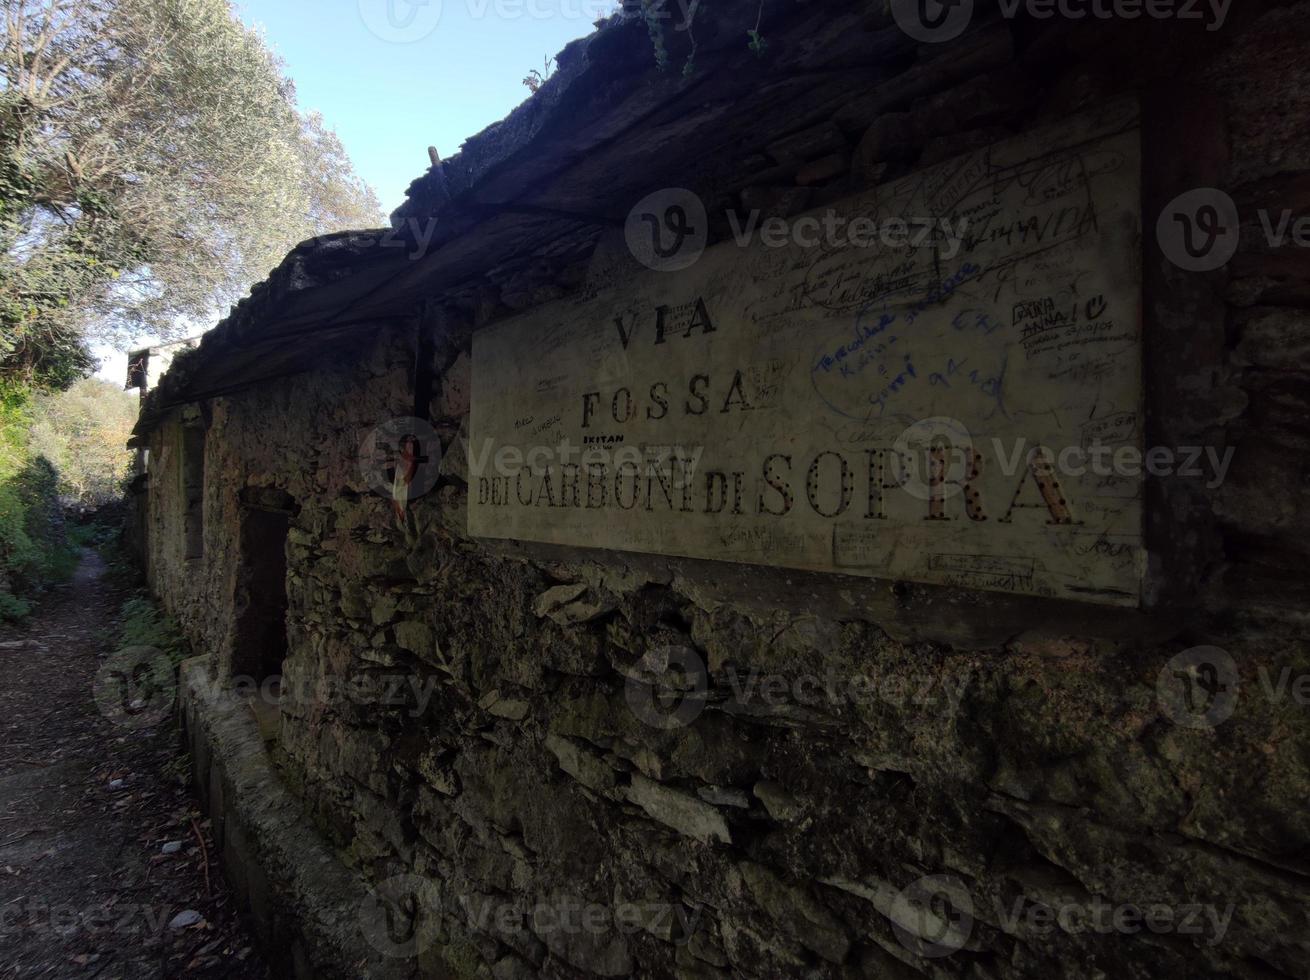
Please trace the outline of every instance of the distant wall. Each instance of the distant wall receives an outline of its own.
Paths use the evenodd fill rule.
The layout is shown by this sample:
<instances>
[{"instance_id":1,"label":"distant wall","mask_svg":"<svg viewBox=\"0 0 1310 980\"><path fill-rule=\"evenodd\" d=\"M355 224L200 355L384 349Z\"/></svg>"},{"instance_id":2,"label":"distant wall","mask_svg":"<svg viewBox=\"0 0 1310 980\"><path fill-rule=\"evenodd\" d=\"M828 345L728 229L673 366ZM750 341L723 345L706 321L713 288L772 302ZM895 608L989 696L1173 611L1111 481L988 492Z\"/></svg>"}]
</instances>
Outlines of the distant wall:
<instances>
[{"instance_id":1,"label":"distant wall","mask_svg":"<svg viewBox=\"0 0 1310 980\"><path fill-rule=\"evenodd\" d=\"M460 975L531 976L1062 976L1303 975L1309 950L1310 708L1295 697L1310 660L1304 633L1310 509L1302 463L1310 438L1305 312L1310 293L1306 250L1267 247L1255 211L1310 208L1310 4L1296 4L1199 46L1189 74L1153 79L1151 35L1101 31L1016 44L992 34L979 42L977 76L961 84L931 71L900 107L843 127L836 196L1124 93L1138 92L1144 109L1148 442L1237 448L1226 483L1212 491L1178 480L1150 488L1157 611L1138 613L755 567L478 543L465 535L469 342L474 329L508 311L487 283L477 303L454 300L415 324L430 337L436 381L430 414L445 446L441 485L412 503L404 527L358 472L357 449L371 427L412 412L414 332L388 328L363 341L357 355L310 374L179 412L153 436L148 525L151 584L222 675L230 666L242 491L283 489L298 507L288 542L290 619L281 740L293 782L344 857L377 882L408 871L435 881L441 910L424 925L425 964ZM1226 276L1185 275L1164 261L1150 240L1162 203L1196 185L1228 190L1244 215L1242 245ZM1177 724L1159 698L1161 674L1176 654L1201 645L1223 648L1241 678L1232 718L1206 729ZM205 557L185 559L180 427L206 425ZM670 677L638 668L652 649L706 665L710 688L670 725L655 724L679 703L650 698ZM1120 909L1120 930L1062 929L1039 906L1093 915L1098 902ZM916 880L946 875L942 931L913 912ZM789 196L778 177L747 192L784 210L823 202L824 190ZM566 928L542 910L601 909L595 929Z\"/></svg>"}]
</instances>

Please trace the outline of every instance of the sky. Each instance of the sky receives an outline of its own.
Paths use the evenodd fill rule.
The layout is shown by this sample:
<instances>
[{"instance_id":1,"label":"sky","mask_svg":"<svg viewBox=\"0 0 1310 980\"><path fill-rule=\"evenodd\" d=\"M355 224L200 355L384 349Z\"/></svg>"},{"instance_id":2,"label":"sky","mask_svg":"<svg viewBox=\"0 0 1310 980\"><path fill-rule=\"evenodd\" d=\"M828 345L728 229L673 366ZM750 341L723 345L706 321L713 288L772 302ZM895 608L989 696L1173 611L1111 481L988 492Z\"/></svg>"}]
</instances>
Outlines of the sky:
<instances>
[{"instance_id":1,"label":"sky","mask_svg":"<svg viewBox=\"0 0 1310 980\"><path fill-rule=\"evenodd\" d=\"M261 29L295 83L300 109L319 111L341 139L360 176L374 188L387 214L403 201L408 184L428 170L427 147L436 146L443 159L454 155L463 141L505 116L531 94L522 81L532 68L545 72L544 63L573 39L592 33L594 21L616 8L617 0L234 0L240 19ZM99 375L121 383L127 362L123 354L103 348Z\"/></svg>"},{"instance_id":2,"label":"sky","mask_svg":"<svg viewBox=\"0 0 1310 980\"><path fill-rule=\"evenodd\" d=\"M532 68L539 69L569 41L593 32L593 21L617 5L611 0L236 0L237 11L246 23L262 27L296 84L301 109L320 111L340 136L360 175L375 188L387 213L400 204L409 183L427 170L427 146L435 145L444 159L454 155L463 140L503 117L530 94L521 81Z\"/></svg>"}]
</instances>

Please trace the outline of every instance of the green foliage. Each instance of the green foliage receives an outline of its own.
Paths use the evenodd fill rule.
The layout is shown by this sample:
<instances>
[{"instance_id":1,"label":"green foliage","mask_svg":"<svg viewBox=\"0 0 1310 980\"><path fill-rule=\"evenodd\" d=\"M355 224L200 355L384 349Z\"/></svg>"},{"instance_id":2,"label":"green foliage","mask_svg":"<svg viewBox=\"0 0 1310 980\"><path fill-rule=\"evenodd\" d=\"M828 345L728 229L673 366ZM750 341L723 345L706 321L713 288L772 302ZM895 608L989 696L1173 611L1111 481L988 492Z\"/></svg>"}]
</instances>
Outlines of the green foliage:
<instances>
[{"instance_id":1,"label":"green foliage","mask_svg":"<svg viewBox=\"0 0 1310 980\"><path fill-rule=\"evenodd\" d=\"M17 621L26 617L31 612L31 604L25 600L12 595L6 592L0 592L0 621Z\"/></svg>"},{"instance_id":2,"label":"green foliage","mask_svg":"<svg viewBox=\"0 0 1310 980\"><path fill-rule=\"evenodd\" d=\"M642 13L653 48L656 66L661 71L667 70L669 63L669 56L665 42L662 21L662 6L654 0L641 0Z\"/></svg>"},{"instance_id":3,"label":"green foliage","mask_svg":"<svg viewBox=\"0 0 1310 980\"><path fill-rule=\"evenodd\" d=\"M65 391L39 396L33 400L31 441L34 448L54 465L59 474L59 492L63 501L89 507L103 506L120 498L122 486L131 466L132 452L125 447L137 417L139 400L135 394L125 392L116 385L94 377L78 381Z\"/></svg>"},{"instance_id":4,"label":"green foliage","mask_svg":"<svg viewBox=\"0 0 1310 980\"><path fill-rule=\"evenodd\" d=\"M104 551L112 546L121 533L119 528L96 522L87 523L70 523L65 530L69 545L75 549L94 549Z\"/></svg>"},{"instance_id":5,"label":"green foliage","mask_svg":"<svg viewBox=\"0 0 1310 980\"><path fill-rule=\"evenodd\" d=\"M57 474L49 462L38 456L31 458L23 468L0 484L0 575L7 579L14 591L39 589L47 584L67 579L75 566L76 559L65 538L62 514L57 495Z\"/></svg>"},{"instance_id":6,"label":"green foliage","mask_svg":"<svg viewBox=\"0 0 1310 980\"><path fill-rule=\"evenodd\" d=\"M22 386L0 383L0 482L21 468L27 457L27 430L30 423L29 394Z\"/></svg>"},{"instance_id":7,"label":"green foliage","mask_svg":"<svg viewBox=\"0 0 1310 980\"><path fill-rule=\"evenodd\" d=\"M124 602L121 608L117 644L119 648L134 646L150 646L161 650L176 664L190 657L189 646L176 622L164 612L146 593L142 593Z\"/></svg>"},{"instance_id":8,"label":"green foliage","mask_svg":"<svg viewBox=\"0 0 1310 980\"><path fill-rule=\"evenodd\" d=\"M24 597L51 583L68 578L76 564L76 553L67 542L57 490L58 476L50 462L32 451L28 434L31 421L31 401L20 387L0 385L0 617L25 614L27 603Z\"/></svg>"},{"instance_id":9,"label":"green foliage","mask_svg":"<svg viewBox=\"0 0 1310 980\"><path fill-rule=\"evenodd\" d=\"M665 71L669 67L670 61L662 23L665 13L666 5L656 0L641 0L641 13L651 41L658 70ZM680 74L685 79L689 79L696 73L696 59L698 44L695 33L695 22L698 15L706 8L707 0L695 0L683 10L686 19L677 29L685 32L690 46ZM755 27L747 30L748 50L758 57L764 57L769 45L760 30L763 14L763 0L761 0ZM536 88L525 79L535 93Z\"/></svg>"},{"instance_id":10,"label":"green foliage","mask_svg":"<svg viewBox=\"0 0 1310 980\"><path fill-rule=\"evenodd\" d=\"M705 7L707 0L694 0L686 10L686 18L684 26L691 46L683 67L682 75L685 80L691 78L695 72L695 61L698 48L698 44L695 33L694 22L699 12Z\"/></svg>"},{"instance_id":11,"label":"green foliage","mask_svg":"<svg viewBox=\"0 0 1310 980\"><path fill-rule=\"evenodd\" d=\"M94 538L88 545L95 549L107 566L104 580L107 587L121 594L133 593L144 597L149 595L145 577L136 557L128 548L124 539L122 526L116 523L112 526L94 523L89 526L93 529Z\"/></svg>"}]
</instances>

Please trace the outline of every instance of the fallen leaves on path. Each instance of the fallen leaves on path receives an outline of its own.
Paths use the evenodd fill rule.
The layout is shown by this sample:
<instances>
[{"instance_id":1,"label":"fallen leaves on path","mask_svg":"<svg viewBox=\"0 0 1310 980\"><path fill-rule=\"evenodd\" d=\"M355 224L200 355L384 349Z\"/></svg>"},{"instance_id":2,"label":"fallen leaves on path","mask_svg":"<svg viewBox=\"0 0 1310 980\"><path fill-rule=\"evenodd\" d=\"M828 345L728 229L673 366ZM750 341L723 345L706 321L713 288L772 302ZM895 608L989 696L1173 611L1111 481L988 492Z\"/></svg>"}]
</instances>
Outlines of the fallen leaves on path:
<instances>
[{"instance_id":1,"label":"fallen leaves on path","mask_svg":"<svg viewBox=\"0 0 1310 980\"><path fill-rule=\"evenodd\" d=\"M100 558L88 552L73 582L49 595L21 629L0 629L0 776L0 979L12 977L234 980L266 980L268 973L255 953L214 859L212 833L190 796L171 718L154 728L131 732L116 726L97 710L93 696L93 677L113 645L110 630L124 596L106 583Z\"/></svg>"}]
</instances>

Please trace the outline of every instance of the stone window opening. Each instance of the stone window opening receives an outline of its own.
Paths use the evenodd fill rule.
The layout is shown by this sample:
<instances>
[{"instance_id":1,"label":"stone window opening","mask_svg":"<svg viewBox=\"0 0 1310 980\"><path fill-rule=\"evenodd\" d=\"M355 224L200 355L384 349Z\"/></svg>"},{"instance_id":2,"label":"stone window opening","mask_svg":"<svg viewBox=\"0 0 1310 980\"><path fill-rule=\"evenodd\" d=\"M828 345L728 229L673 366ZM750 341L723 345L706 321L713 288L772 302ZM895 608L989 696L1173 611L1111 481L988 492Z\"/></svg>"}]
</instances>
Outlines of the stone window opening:
<instances>
[{"instance_id":1,"label":"stone window opening","mask_svg":"<svg viewBox=\"0 0 1310 980\"><path fill-rule=\"evenodd\" d=\"M205 452L206 434L204 428L198 425L187 425L182 430L181 474L182 480L184 515L184 554L188 560L204 558L204 518Z\"/></svg>"}]
</instances>

